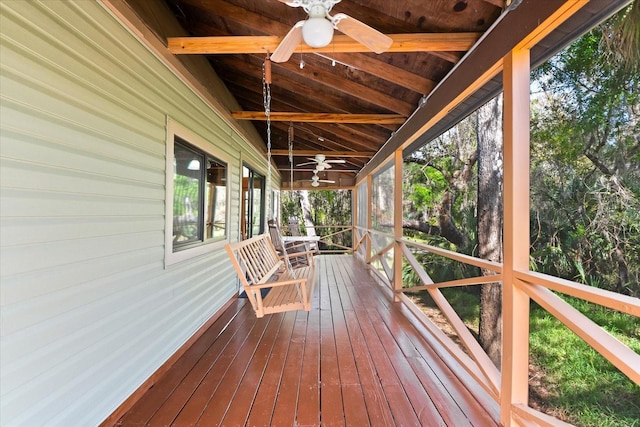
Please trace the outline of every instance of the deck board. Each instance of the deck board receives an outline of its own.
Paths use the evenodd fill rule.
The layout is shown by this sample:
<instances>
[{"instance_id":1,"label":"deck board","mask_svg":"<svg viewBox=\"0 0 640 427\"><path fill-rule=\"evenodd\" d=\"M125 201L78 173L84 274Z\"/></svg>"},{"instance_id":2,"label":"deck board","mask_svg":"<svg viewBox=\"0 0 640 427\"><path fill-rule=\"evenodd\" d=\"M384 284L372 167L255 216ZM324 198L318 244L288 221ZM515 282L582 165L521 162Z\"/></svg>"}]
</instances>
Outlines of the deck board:
<instances>
[{"instance_id":1,"label":"deck board","mask_svg":"<svg viewBox=\"0 0 640 427\"><path fill-rule=\"evenodd\" d=\"M292 337L296 318L296 312L290 312L278 315L283 317L281 326L268 360L265 372L260 383L257 387L257 392L252 404L251 410L246 424L252 426L269 426L271 422L279 387L285 367L285 363ZM242 425L240 422L236 425Z\"/></svg>"},{"instance_id":2,"label":"deck board","mask_svg":"<svg viewBox=\"0 0 640 427\"><path fill-rule=\"evenodd\" d=\"M248 426L394 426L448 425L453 426L497 426L497 404L470 378L459 379L465 374L452 358L443 353L434 337L400 304L390 302L390 291L377 284L361 263L348 255L319 256L315 291L311 313L302 311L273 314L257 320L247 299L240 299L227 310L174 365L116 424L122 426L167 425L178 426L211 425Z\"/></svg>"}]
</instances>

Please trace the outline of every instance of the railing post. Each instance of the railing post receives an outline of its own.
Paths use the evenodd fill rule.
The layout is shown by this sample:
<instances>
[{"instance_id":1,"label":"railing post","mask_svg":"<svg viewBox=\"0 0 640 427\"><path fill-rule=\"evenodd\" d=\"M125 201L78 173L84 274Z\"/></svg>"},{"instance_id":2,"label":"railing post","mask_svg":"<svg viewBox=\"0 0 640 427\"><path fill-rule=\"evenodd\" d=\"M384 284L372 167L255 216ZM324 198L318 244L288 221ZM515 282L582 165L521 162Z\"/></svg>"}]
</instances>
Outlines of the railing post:
<instances>
[{"instance_id":1,"label":"railing post","mask_svg":"<svg viewBox=\"0 0 640 427\"><path fill-rule=\"evenodd\" d=\"M515 49L504 58L503 67L504 91L504 234L503 289L503 323L502 378L500 402L501 408L501 425L508 426L516 425L512 412L513 405L519 404L528 405L529 313L529 297L517 286L514 276L514 270L528 270L530 239L529 208L530 132L529 124L530 57L528 49Z\"/></svg>"},{"instance_id":2,"label":"railing post","mask_svg":"<svg viewBox=\"0 0 640 427\"><path fill-rule=\"evenodd\" d=\"M356 231L355 227L358 225L358 185L355 185L352 189L351 195L352 197L351 228L352 248L353 256L357 255L355 249L357 244Z\"/></svg>"},{"instance_id":3,"label":"railing post","mask_svg":"<svg viewBox=\"0 0 640 427\"><path fill-rule=\"evenodd\" d=\"M371 240L370 242L371 235L369 231L372 227L372 175L368 174L366 178L367 186L367 192L366 215L366 226L368 237L365 244L365 260L366 264L371 264Z\"/></svg>"},{"instance_id":4,"label":"railing post","mask_svg":"<svg viewBox=\"0 0 640 427\"><path fill-rule=\"evenodd\" d=\"M402 274L402 253L399 240L403 237L403 231L402 224L403 220L402 189L403 167L403 157L402 149L397 149L394 154L394 209L393 213L394 223L394 236L395 242L393 255L394 259L393 268L393 277L394 301L398 302L400 299L397 292L402 289L403 285Z\"/></svg>"}]
</instances>

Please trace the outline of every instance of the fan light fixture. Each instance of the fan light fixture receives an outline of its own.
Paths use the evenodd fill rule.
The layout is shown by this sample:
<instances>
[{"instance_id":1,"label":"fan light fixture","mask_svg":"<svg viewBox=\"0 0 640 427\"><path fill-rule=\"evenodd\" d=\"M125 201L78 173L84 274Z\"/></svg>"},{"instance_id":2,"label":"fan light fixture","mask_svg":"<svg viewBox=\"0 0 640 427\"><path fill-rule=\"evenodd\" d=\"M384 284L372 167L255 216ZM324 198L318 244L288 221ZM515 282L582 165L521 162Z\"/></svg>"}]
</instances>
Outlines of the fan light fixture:
<instances>
[{"instance_id":1,"label":"fan light fixture","mask_svg":"<svg viewBox=\"0 0 640 427\"><path fill-rule=\"evenodd\" d=\"M303 41L312 48L321 48L331 44L334 30L338 30L375 53L381 53L387 51L394 42L390 37L343 13L339 13L333 16L328 15L334 5L342 0L277 0L292 7L301 7L308 15L308 19L299 21L293 26L280 42L271 56L271 62L287 62L299 44Z\"/></svg>"},{"instance_id":2,"label":"fan light fixture","mask_svg":"<svg viewBox=\"0 0 640 427\"><path fill-rule=\"evenodd\" d=\"M327 46L331 43L334 31L333 26L330 21L329 21L323 17L312 17L306 21L302 28L302 34L304 42L312 48L319 48Z\"/></svg>"},{"instance_id":3,"label":"fan light fixture","mask_svg":"<svg viewBox=\"0 0 640 427\"><path fill-rule=\"evenodd\" d=\"M305 21L302 30L302 36L305 43L313 48L319 48L327 46L332 40L334 29L333 25L329 20L324 18L327 14L327 10L323 4L319 3L310 6L308 11L309 19Z\"/></svg>"}]
</instances>

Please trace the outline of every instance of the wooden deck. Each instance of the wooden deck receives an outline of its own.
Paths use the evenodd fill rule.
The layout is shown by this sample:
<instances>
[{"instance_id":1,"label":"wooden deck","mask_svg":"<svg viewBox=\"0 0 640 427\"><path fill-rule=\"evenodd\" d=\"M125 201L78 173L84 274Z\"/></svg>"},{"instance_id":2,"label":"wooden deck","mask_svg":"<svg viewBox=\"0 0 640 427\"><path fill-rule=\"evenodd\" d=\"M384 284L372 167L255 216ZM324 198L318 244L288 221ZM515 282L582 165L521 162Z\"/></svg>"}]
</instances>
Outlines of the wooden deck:
<instances>
[{"instance_id":1,"label":"wooden deck","mask_svg":"<svg viewBox=\"0 0 640 427\"><path fill-rule=\"evenodd\" d=\"M378 285L361 263L349 255L320 256L316 289L312 310L270 315L258 320L246 299L238 299L160 380L115 424L123 426L244 426L368 426L498 426L498 407L454 362L432 347L437 345L427 331L402 304L391 304L389 291Z\"/></svg>"}]
</instances>

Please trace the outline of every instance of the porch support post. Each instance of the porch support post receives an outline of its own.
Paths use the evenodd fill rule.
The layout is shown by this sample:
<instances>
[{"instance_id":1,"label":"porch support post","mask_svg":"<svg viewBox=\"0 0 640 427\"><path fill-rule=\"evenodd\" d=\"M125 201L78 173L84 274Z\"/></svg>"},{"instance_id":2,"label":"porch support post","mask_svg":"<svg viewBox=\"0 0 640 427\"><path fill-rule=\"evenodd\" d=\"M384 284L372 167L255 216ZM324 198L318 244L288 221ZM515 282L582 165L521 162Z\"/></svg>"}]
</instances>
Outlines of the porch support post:
<instances>
[{"instance_id":1,"label":"porch support post","mask_svg":"<svg viewBox=\"0 0 640 427\"><path fill-rule=\"evenodd\" d=\"M372 174L368 174L366 179L367 185L367 195L366 199L367 201L365 209L366 209L366 224L367 234L372 227ZM370 233L368 238L366 239L366 243L365 247L366 249L365 258L366 264L371 264L371 249L372 245L370 240L372 235Z\"/></svg>"},{"instance_id":2,"label":"porch support post","mask_svg":"<svg viewBox=\"0 0 640 427\"><path fill-rule=\"evenodd\" d=\"M529 183L530 159L530 125L529 121L530 57L528 49L515 49L505 56L503 64L504 95L504 245L503 282L503 338L500 407L501 426L518 425L512 414L512 406L518 404L528 405L529 309L529 298L519 287L514 278L514 270L529 270L530 225L529 220L530 188Z\"/></svg>"},{"instance_id":3,"label":"porch support post","mask_svg":"<svg viewBox=\"0 0 640 427\"><path fill-rule=\"evenodd\" d=\"M393 213L394 223L394 236L395 240L394 251L393 285L394 289L394 301L399 302L400 298L397 292L403 288L402 274L402 252L399 241L403 236L402 219L403 221L402 189L403 167L403 153L402 149L397 149L394 154L394 209Z\"/></svg>"},{"instance_id":4,"label":"porch support post","mask_svg":"<svg viewBox=\"0 0 640 427\"><path fill-rule=\"evenodd\" d=\"M359 202L358 193L358 185L355 185L352 189L351 194L352 200L351 223L352 247L354 257L356 253L355 249L357 244L356 231L355 227L359 225L358 222L358 200Z\"/></svg>"}]
</instances>

